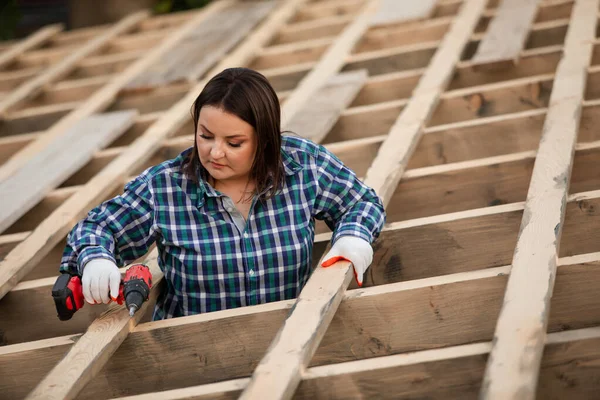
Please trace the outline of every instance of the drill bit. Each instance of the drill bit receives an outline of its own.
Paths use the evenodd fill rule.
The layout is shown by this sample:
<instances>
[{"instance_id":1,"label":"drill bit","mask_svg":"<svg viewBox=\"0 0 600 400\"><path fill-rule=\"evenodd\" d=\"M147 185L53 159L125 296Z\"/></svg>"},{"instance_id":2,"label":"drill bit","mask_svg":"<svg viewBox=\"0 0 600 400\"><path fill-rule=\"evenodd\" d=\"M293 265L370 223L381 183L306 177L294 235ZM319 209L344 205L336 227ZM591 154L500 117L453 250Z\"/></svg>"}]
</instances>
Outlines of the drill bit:
<instances>
[{"instance_id":1,"label":"drill bit","mask_svg":"<svg viewBox=\"0 0 600 400\"><path fill-rule=\"evenodd\" d=\"M129 313L130 317L133 317L137 309L138 308L134 305L131 305L129 309Z\"/></svg>"}]
</instances>

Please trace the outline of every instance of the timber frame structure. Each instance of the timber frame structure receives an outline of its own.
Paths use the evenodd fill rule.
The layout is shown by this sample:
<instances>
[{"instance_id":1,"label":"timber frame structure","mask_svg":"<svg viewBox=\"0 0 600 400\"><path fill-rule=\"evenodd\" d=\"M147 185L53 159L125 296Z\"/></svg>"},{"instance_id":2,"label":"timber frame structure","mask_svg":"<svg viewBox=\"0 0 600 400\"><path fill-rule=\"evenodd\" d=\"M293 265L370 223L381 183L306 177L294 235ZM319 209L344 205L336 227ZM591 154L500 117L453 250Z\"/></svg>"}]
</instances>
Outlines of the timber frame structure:
<instances>
[{"instance_id":1,"label":"timber frame structure","mask_svg":"<svg viewBox=\"0 0 600 400\"><path fill-rule=\"evenodd\" d=\"M600 388L600 131L600 44L598 25L600 0L261 0L218 0L201 10L157 17L141 11L115 24L66 32L58 25L46 27L25 39L0 46L0 384L0 399L125 399L266 399L431 398L534 399L597 399ZM374 246L374 258L361 289L354 286L351 263L343 262L326 269L317 267L331 236L324 224L316 224L313 274L298 299L155 322L148 321L162 279L154 250L144 259L152 269L155 283L150 300L132 319L123 307L86 305L67 323L58 320L50 294L68 231L90 208L120 192L127 181L149 166L172 157L194 143L189 108L209 77L229 66L249 66L267 75L282 101L283 126L326 146L378 192L386 205L387 224Z\"/></svg>"}]
</instances>

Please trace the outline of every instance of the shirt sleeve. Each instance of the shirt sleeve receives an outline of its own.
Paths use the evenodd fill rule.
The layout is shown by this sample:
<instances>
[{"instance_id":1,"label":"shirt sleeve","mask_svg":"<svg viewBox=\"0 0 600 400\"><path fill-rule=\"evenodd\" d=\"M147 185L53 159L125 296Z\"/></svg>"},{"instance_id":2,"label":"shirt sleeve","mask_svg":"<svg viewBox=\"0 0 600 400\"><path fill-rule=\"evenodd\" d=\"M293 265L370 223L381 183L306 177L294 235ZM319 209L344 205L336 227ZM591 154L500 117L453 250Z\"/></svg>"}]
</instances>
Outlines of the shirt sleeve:
<instances>
[{"instance_id":1,"label":"shirt sleeve","mask_svg":"<svg viewBox=\"0 0 600 400\"><path fill-rule=\"evenodd\" d=\"M385 212L382 202L373 189L361 182L352 170L347 167L333 154L322 146L319 146L316 162L318 181L318 191L315 204L315 218L324 220L333 232L332 244L341 236L355 236L360 237L371 243L378 237L385 221Z\"/></svg>"},{"instance_id":2,"label":"shirt sleeve","mask_svg":"<svg viewBox=\"0 0 600 400\"><path fill-rule=\"evenodd\" d=\"M89 212L86 217L77 223L67 236L67 242L61 261L60 271L80 275L83 267L88 261L98 258L105 258L113 261L120 267L146 254L148 250L154 241L154 222L153 199L149 185L145 178L140 176L126 185L123 194L106 201Z\"/></svg>"}]
</instances>

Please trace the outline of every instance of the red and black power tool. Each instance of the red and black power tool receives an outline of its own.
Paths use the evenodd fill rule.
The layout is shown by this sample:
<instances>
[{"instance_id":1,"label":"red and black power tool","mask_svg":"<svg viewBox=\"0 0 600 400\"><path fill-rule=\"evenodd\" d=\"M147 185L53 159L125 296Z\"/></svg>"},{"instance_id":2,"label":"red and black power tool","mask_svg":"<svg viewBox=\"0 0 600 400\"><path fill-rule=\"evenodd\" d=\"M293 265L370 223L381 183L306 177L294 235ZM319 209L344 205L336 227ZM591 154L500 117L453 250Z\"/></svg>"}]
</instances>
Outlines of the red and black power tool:
<instances>
[{"instance_id":1,"label":"red and black power tool","mask_svg":"<svg viewBox=\"0 0 600 400\"><path fill-rule=\"evenodd\" d=\"M128 268L126 272L125 277L121 283L118 297L116 301L120 306L125 302L126 306L129 310L131 317L137 311L148 298L152 284L152 276L148 267L143 264L135 264ZM67 273L63 273L56 281L52 289L52 294L56 307L59 319L63 321L71 319L75 312L85 304L85 300L83 294L81 280L80 276L73 276Z\"/></svg>"}]
</instances>

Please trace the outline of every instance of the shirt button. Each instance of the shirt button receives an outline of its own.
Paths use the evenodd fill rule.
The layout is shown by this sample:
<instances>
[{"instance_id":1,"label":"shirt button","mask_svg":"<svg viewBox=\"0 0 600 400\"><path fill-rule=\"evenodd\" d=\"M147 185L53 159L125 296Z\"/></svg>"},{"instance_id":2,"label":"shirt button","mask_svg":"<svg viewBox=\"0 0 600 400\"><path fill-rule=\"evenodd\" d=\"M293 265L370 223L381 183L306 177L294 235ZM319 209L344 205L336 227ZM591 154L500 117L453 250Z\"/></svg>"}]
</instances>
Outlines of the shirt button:
<instances>
[{"instance_id":1,"label":"shirt button","mask_svg":"<svg viewBox=\"0 0 600 400\"><path fill-rule=\"evenodd\" d=\"M247 232L246 232L243 234L244 238L248 238L248 236L249 236Z\"/></svg>"},{"instance_id":2,"label":"shirt button","mask_svg":"<svg viewBox=\"0 0 600 400\"><path fill-rule=\"evenodd\" d=\"M249 274L250 276L254 276L254 270L250 269L252 270L249 270Z\"/></svg>"},{"instance_id":3,"label":"shirt button","mask_svg":"<svg viewBox=\"0 0 600 400\"><path fill-rule=\"evenodd\" d=\"M225 209L229 212L232 212L234 210L230 207L228 207Z\"/></svg>"}]
</instances>

